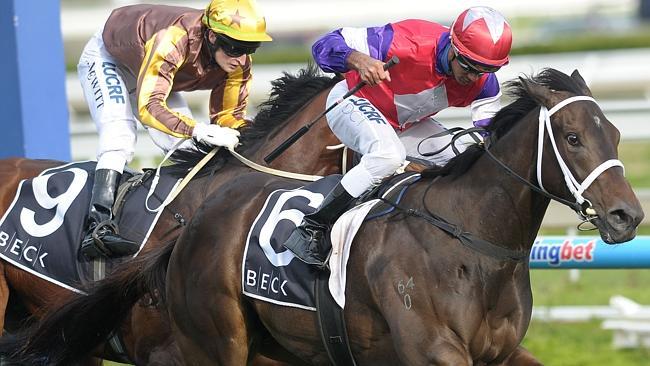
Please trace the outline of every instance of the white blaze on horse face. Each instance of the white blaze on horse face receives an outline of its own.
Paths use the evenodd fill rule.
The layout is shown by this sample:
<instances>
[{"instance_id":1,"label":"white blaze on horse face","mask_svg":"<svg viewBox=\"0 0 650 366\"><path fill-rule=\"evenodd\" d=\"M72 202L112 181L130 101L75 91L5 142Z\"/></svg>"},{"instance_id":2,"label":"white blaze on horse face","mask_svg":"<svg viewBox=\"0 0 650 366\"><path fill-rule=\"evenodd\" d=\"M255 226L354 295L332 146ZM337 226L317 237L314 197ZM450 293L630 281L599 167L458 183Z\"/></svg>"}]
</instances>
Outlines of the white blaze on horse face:
<instances>
[{"instance_id":1,"label":"white blaze on horse face","mask_svg":"<svg viewBox=\"0 0 650 366\"><path fill-rule=\"evenodd\" d=\"M262 227L260 231L259 243L268 260L276 267L284 266L288 265L296 256L288 249L278 253L272 246L270 240L275 228L280 221L285 219L293 222L296 227L302 223L304 213L296 209L281 210L285 203L290 199L294 197L303 197L308 199L308 205L314 208L318 208L324 199L324 195L305 190L297 189L299 190L289 191L280 194L268 218Z\"/></svg>"},{"instance_id":2,"label":"white blaze on horse face","mask_svg":"<svg viewBox=\"0 0 650 366\"><path fill-rule=\"evenodd\" d=\"M599 117L595 115L593 116L594 122L598 128L599 127L601 126L601 121Z\"/></svg>"}]
</instances>

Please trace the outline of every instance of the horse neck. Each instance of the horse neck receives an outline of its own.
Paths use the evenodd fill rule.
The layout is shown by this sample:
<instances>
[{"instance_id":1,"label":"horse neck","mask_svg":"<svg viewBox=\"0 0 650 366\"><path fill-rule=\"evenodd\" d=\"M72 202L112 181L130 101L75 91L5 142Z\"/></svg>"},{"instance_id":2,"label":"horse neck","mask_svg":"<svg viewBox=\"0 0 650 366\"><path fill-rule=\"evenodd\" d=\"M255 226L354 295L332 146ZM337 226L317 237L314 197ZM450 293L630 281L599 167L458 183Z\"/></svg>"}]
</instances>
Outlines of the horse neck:
<instances>
[{"instance_id":1,"label":"horse neck","mask_svg":"<svg viewBox=\"0 0 650 366\"><path fill-rule=\"evenodd\" d=\"M549 203L548 199L536 193L529 187L510 175L485 153L463 176L451 181L444 179L443 188L450 214L459 217L457 223L463 223L464 229L483 239L510 249L529 249L534 241ZM521 120L504 136L499 139L490 149L494 156L519 175L530 182L534 181L536 174L535 164L536 160L537 136L536 109ZM436 207L440 195L429 195L428 200L432 201L429 207ZM457 209L464 203L465 210Z\"/></svg>"}]
</instances>

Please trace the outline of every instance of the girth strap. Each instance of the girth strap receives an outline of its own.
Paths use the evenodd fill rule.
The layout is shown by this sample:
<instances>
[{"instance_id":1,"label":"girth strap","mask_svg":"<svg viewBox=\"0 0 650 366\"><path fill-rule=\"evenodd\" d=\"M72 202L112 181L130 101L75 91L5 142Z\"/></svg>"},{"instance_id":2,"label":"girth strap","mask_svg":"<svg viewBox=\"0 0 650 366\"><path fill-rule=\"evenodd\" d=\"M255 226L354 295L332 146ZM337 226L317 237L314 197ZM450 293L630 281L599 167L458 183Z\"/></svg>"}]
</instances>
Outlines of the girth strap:
<instances>
[{"instance_id":1,"label":"girth strap","mask_svg":"<svg viewBox=\"0 0 650 366\"><path fill-rule=\"evenodd\" d=\"M315 296L318 320L320 330L321 338L331 363L336 366L355 366L356 364L352 355L347 334L343 311L334 300L329 290L328 281L331 272L326 268L318 272L319 273L315 283Z\"/></svg>"},{"instance_id":2,"label":"girth strap","mask_svg":"<svg viewBox=\"0 0 650 366\"><path fill-rule=\"evenodd\" d=\"M108 351L112 352L114 359L123 363L131 363L132 361L127 353L119 328L116 328L109 336L106 340L108 344ZM93 281L98 281L104 279L106 275L106 263L104 258L98 257L93 260Z\"/></svg>"},{"instance_id":3,"label":"girth strap","mask_svg":"<svg viewBox=\"0 0 650 366\"><path fill-rule=\"evenodd\" d=\"M128 193L135 189L149 178L155 172L152 170L148 170L140 174L135 174L119 186L116 196L113 208L114 217L114 221L117 222L122 213L123 208L126 201L126 197ZM108 344L108 350L116 361L129 364L133 362L129 357L119 329L115 329L109 336L106 341ZM93 260L93 281L98 281L104 279L106 275L106 259L99 257Z\"/></svg>"},{"instance_id":4,"label":"girth strap","mask_svg":"<svg viewBox=\"0 0 650 366\"><path fill-rule=\"evenodd\" d=\"M110 349L113 353L113 355L118 362L125 363L131 363L134 361L129 358L120 332L116 329L109 337L108 342L110 346Z\"/></svg>"},{"instance_id":5,"label":"girth strap","mask_svg":"<svg viewBox=\"0 0 650 366\"><path fill-rule=\"evenodd\" d=\"M126 201L126 197L128 193L132 191L142 184L147 180L154 174L154 170L147 170L139 174L135 174L124 183L119 186L116 196L115 201L113 208L114 221L117 222L122 213L122 210Z\"/></svg>"}]
</instances>

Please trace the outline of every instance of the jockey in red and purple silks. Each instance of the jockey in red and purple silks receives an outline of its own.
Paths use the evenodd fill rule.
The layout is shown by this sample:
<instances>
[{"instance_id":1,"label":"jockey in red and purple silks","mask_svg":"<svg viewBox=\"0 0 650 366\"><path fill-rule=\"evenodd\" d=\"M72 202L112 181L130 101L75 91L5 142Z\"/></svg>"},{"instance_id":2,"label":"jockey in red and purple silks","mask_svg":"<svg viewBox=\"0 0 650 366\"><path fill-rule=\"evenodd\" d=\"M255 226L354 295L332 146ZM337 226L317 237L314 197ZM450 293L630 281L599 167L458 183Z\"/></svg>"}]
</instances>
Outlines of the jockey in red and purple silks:
<instances>
[{"instance_id":1,"label":"jockey in red and purple silks","mask_svg":"<svg viewBox=\"0 0 650 366\"><path fill-rule=\"evenodd\" d=\"M399 57L400 63L391 74L391 81L387 80L373 88L363 88L355 95L365 98L381 111L393 127L400 130L406 129L412 124L436 113L450 106L457 107L471 106L472 120L476 126L487 126L493 114L500 108L499 99L501 92L495 73L484 73L468 84L464 84L455 79L447 56L452 47L451 36L448 28L436 23L420 20L407 20L379 27L360 29L343 28L332 32L319 39L313 46L313 56L317 63L324 71L344 73L350 89L361 80L359 73L349 68L346 61L352 51L356 50L378 60L387 60L394 56Z\"/></svg>"},{"instance_id":2,"label":"jockey in red and purple silks","mask_svg":"<svg viewBox=\"0 0 650 366\"><path fill-rule=\"evenodd\" d=\"M508 63L512 37L510 25L500 13L490 7L472 7L461 13L450 28L428 21L411 19L372 28L341 28L325 35L313 45L312 52L316 63L326 72L345 73L345 79L337 84L330 92L327 105L331 105L362 80L368 84L327 114L327 121L334 134L348 147L362 154L361 162L345 175L338 186L326 196L317 211L305 217L302 225L293 231L285 246L305 262L315 264L323 263L323 253L319 253L324 229L338 217L353 199L395 172L402 164L407 156L440 164L446 163L453 155L450 147L431 159L421 155L417 147L422 138L444 131L445 127L430 117L448 107L470 107L474 125L483 127L489 124L493 115L500 109L500 87L494 72ZM429 142L427 150L434 151L448 143L448 138ZM383 63L397 55L400 62L388 71L383 70Z\"/></svg>"}]
</instances>

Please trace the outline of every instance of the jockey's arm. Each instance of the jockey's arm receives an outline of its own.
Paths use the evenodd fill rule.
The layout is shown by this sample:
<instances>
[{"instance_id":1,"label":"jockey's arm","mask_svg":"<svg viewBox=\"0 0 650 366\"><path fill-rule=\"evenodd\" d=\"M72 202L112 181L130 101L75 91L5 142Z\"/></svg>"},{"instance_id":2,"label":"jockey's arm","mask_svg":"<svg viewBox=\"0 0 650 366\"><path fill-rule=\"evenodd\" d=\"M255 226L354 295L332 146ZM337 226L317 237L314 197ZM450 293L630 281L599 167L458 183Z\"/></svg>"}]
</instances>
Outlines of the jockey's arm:
<instances>
[{"instance_id":1,"label":"jockey's arm","mask_svg":"<svg viewBox=\"0 0 650 366\"><path fill-rule=\"evenodd\" d=\"M137 89L137 98L139 118L143 124L179 138L190 138L196 121L189 117L169 108L166 101L171 92L175 75L177 71L185 61L188 48L187 41L187 33L176 32L167 37L159 36L153 38L146 43L144 61L139 73Z\"/></svg>"},{"instance_id":2,"label":"jockey's arm","mask_svg":"<svg viewBox=\"0 0 650 366\"><path fill-rule=\"evenodd\" d=\"M470 105L471 115L474 127L487 127L491 122L492 118L501 108L500 98L502 94L496 74L490 73L485 75L486 79L480 92Z\"/></svg>"},{"instance_id":3,"label":"jockey's arm","mask_svg":"<svg viewBox=\"0 0 650 366\"><path fill-rule=\"evenodd\" d=\"M236 129L242 126L246 123L245 116L245 112L249 97L249 90L252 79L251 64L251 57L248 55L246 63L227 75L227 79L216 88L212 90L210 100L210 122L221 126Z\"/></svg>"},{"instance_id":4,"label":"jockey's arm","mask_svg":"<svg viewBox=\"0 0 650 366\"><path fill-rule=\"evenodd\" d=\"M358 71L362 79L371 85L375 85L382 80L389 78L389 73L383 70L383 62L387 57L390 42L384 40L392 38L392 28L389 24L382 27L362 28L342 28L329 33L317 40L312 47L312 54L315 61L323 71L344 73L351 70Z\"/></svg>"}]
</instances>

